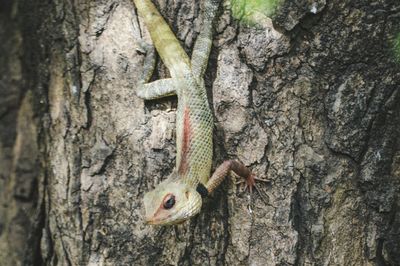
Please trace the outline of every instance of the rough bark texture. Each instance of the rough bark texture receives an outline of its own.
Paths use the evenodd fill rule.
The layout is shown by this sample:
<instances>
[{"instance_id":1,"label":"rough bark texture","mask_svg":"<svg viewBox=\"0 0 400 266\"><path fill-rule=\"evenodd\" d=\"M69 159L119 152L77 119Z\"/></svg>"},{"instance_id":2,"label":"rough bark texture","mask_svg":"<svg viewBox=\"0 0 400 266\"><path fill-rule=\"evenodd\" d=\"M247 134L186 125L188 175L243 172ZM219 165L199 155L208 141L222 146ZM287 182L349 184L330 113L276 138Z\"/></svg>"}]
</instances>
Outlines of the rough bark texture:
<instances>
[{"instance_id":1,"label":"rough bark texture","mask_svg":"<svg viewBox=\"0 0 400 266\"><path fill-rule=\"evenodd\" d=\"M264 202L257 193L250 199L228 180L205 202L201 214L183 225L168 227L154 227L143 225L141 197L171 172L175 159L175 98L144 103L134 95L135 84L142 69L143 57L137 50L140 37L149 41L148 34L136 14L133 4L127 0L74 1L2 0L0 6L0 228L0 265L400 265L400 91L400 69L391 48L393 38L400 30L400 1L347 0L283 1L271 24L267 21L258 27L247 27L232 19L226 2L221 10L206 79L215 118L215 165L228 158L239 158L261 177L271 179L271 184L260 184L260 190L268 200ZM155 1L189 54L201 25L198 1L160 1ZM164 77L169 74L160 61L156 77Z\"/></svg>"}]
</instances>

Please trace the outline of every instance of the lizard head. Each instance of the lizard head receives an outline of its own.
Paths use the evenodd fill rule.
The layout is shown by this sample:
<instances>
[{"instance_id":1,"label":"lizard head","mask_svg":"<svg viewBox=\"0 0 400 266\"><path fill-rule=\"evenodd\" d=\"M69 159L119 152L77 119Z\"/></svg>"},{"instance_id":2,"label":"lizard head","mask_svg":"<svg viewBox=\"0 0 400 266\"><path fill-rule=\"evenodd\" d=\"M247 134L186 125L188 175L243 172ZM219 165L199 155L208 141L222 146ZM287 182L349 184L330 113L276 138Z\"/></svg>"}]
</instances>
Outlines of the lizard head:
<instances>
[{"instance_id":1,"label":"lizard head","mask_svg":"<svg viewBox=\"0 0 400 266\"><path fill-rule=\"evenodd\" d=\"M202 201L200 194L195 189L183 182L183 179L173 178L168 178L168 179L159 184L155 189L145 194L144 199L144 203L147 223L153 225L161 225L178 224L183 222L200 212Z\"/></svg>"}]
</instances>

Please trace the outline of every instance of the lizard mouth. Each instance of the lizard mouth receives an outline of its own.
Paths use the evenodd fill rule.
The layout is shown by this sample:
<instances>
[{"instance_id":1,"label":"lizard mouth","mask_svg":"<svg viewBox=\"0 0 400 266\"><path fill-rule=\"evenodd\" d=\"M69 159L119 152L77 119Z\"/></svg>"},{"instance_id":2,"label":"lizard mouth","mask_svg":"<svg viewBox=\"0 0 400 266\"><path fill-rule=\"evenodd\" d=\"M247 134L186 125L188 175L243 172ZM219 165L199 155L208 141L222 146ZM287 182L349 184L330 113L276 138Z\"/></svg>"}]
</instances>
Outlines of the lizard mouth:
<instances>
[{"instance_id":1,"label":"lizard mouth","mask_svg":"<svg viewBox=\"0 0 400 266\"><path fill-rule=\"evenodd\" d=\"M145 223L148 225L166 225L181 224L187 220L185 219L181 219L173 221L167 221L163 219L159 219L151 217L147 217ZM170 215L166 218L168 218L172 215Z\"/></svg>"},{"instance_id":2,"label":"lizard mouth","mask_svg":"<svg viewBox=\"0 0 400 266\"><path fill-rule=\"evenodd\" d=\"M151 219L146 219L145 223L149 225L156 225L157 223L155 220Z\"/></svg>"},{"instance_id":3,"label":"lizard mouth","mask_svg":"<svg viewBox=\"0 0 400 266\"><path fill-rule=\"evenodd\" d=\"M145 223L149 225L156 225L160 223L161 222L160 219L158 219L153 216L147 216L145 219Z\"/></svg>"},{"instance_id":4,"label":"lizard mouth","mask_svg":"<svg viewBox=\"0 0 400 266\"><path fill-rule=\"evenodd\" d=\"M162 224L162 221L160 219L156 219L151 217L150 218L146 218L145 223L148 225L157 225Z\"/></svg>"},{"instance_id":5,"label":"lizard mouth","mask_svg":"<svg viewBox=\"0 0 400 266\"><path fill-rule=\"evenodd\" d=\"M150 217L147 217L145 221L146 224L151 225L156 225L165 224L165 220L159 218L155 218L154 216ZM169 214L169 216L167 218L171 216Z\"/></svg>"}]
</instances>

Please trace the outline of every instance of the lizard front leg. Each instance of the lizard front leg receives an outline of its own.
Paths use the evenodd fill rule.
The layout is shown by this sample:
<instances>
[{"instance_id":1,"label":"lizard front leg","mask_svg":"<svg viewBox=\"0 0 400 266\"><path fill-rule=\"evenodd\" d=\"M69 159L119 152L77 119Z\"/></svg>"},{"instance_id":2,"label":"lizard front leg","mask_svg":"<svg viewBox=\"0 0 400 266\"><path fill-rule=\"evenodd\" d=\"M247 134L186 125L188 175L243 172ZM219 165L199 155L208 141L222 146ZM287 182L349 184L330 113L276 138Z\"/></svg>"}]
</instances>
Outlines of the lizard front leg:
<instances>
[{"instance_id":1,"label":"lizard front leg","mask_svg":"<svg viewBox=\"0 0 400 266\"><path fill-rule=\"evenodd\" d=\"M222 163L215 171L205 186L209 194L210 193L215 190L229 173L231 170L236 174L245 179L246 186L249 187L250 193L255 186L256 180L263 181L269 181L267 180L259 179L242 163L236 160L227 160Z\"/></svg>"}]
</instances>

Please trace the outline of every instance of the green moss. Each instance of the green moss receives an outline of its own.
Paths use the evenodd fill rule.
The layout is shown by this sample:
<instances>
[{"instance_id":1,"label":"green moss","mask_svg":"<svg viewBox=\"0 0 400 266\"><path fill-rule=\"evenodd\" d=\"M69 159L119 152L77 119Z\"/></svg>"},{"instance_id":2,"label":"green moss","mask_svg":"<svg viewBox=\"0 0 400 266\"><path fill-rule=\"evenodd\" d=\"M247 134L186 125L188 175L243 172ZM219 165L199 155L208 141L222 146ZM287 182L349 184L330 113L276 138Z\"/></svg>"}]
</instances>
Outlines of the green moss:
<instances>
[{"instance_id":1,"label":"green moss","mask_svg":"<svg viewBox=\"0 0 400 266\"><path fill-rule=\"evenodd\" d=\"M231 8L233 17L247 24L253 25L258 24L260 19L263 17L268 17L273 15L280 0L231 0Z\"/></svg>"},{"instance_id":2,"label":"green moss","mask_svg":"<svg viewBox=\"0 0 400 266\"><path fill-rule=\"evenodd\" d=\"M398 33L395 38L393 42L393 49L395 57L398 63L399 62L400 64L400 33Z\"/></svg>"}]
</instances>

